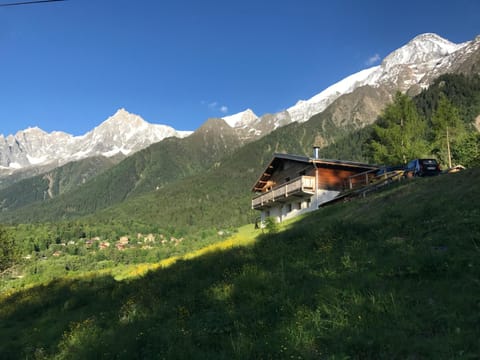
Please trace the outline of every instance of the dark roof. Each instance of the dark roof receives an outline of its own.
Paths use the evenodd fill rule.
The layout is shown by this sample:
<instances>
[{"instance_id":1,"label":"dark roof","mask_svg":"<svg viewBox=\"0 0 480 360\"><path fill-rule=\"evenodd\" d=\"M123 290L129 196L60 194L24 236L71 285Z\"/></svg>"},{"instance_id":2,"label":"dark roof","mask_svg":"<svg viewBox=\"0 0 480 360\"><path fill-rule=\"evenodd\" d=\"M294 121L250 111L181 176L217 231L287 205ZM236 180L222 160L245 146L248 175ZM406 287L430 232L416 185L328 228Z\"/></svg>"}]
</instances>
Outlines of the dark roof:
<instances>
[{"instance_id":1,"label":"dark roof","mask_svg":"<svg viewBox=\"0 0 480 360\"><path fill-rule=\"evenodd\" d=\"M274 153L272 161L276 158L296 161L308 163L331 164L347 165L353 167L358 167L370 169L375 169L379 166L365 163L358 162L345 160L327 159L317 159L310 157L298 155L287 154L279 153Z\"/></svg>"},{"instance_id":2,"label":"dark roof","mask_svg":"<svg viewBox=\"0 0 480 360\"><path fill-rule=\"evenodd\" d=\"M290 160L301 162L309 163L310 162L310 158L305 156L289 154L278 153L274 153L271 163L276 158Z\"/></svg>"},{"instance_id":3,"label":"dark roof","mask_svg":"<svg viewBox=\"0 0 480 360\"><path fill-rule=\"evenodd\" d=\"M377 169L380 168L376 165L369 164L351 161L342 160L326 159L317 159L305 156L299 155L288 154L280 153L275 153L272 159L258 179L253 186L252 191L255 191L260 188L259 185L261 183L265 183L271 175L276 167L277 164L283 160L288 160L305 163L305 164L324 165L338 165L348 167L352 167L359 168L365 171Z\"/></svg>"}]
</instances>

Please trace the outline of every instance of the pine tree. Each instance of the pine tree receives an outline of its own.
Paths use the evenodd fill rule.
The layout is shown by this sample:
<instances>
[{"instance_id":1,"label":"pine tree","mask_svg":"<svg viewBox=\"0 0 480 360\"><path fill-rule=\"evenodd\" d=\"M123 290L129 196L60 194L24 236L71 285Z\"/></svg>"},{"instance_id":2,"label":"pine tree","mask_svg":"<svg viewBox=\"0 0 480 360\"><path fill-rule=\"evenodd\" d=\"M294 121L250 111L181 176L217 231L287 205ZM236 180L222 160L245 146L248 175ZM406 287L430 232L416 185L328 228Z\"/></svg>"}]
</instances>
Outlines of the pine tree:
<instances>
[{"instance_id":1,"label":"pine tree","mask_svg":"<svg viewBox=\"0 0 480 360\"><path fill-rule=\"evenodd\" d=\"M480 134L474 129L470 130L472 131L467 131L467 135L463 139L461 143L457 144L453 151L453 156L459 164L469 167L476 167L480 166Z\"/></svg>"},{"instance_id":2,"label":"pine tree","mask_svg":"<svg viewBox=\"0 0 480 360\"><path fill-rule=\"evenodd\" d=\"M18 259L18 252L15 243L14 239L12 237L4 228L0 227L0 272L4 271L14 264Z\"/></svg>"},{"instance_id":3,"label":"pine tree","mask_svg":"<svg viewBox=\"0 0 480 360\"><path fill-rule=\"evenodd\" d=\"M425 120L421 118L412 100L407 95L397 92L393 103L386 107L377 124L373 125L373 139L371 143L372 157L375 162L381 164L404 164L411 159L425 156L429 153L426 138L427 129Z\"/></svg>"},{"instance_id":4,"label":"pine tree","mask_svg":"<svg viewBox=\"0 0 480 360\"><path fill-rule=\"evenodd\" d=\"M457 163L461 160L458 157L458 148L462 147L462 143L467 139L467 132L464 123L461 119L458 109L448 100L444 94L441 94L437 107L433 113L431 119L433 136L432 137L433 152L441 164L447 165L451 167L453 163Z\"/></svg>"}]
</instances>

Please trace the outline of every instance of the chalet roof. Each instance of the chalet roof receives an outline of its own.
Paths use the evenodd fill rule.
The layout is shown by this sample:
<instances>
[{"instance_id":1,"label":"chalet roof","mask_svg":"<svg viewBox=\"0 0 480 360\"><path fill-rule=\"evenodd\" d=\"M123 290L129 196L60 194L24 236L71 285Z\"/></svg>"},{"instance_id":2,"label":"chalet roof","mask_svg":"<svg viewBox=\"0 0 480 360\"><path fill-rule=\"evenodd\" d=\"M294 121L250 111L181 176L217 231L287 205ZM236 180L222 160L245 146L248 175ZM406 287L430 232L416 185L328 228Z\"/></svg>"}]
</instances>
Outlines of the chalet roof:
<instances>
[{"instance_id":1,"label":"chalet roof","mask_svg":"<svg viewBox=\"0 0 480 360\"><path fill-rule=\"evenodd\" d=\"M253 186L252 191L254 192L263 187L261 185L266 183L280 163L286 160L294 161L307 164L318 167L327 166L338 166L350 168L355 168L364 171L378 169L378 166L359 162L342 160L313 158L305 156L299 155L279 153L275 153L272 159Z\"/></svg>"}]
</instances>

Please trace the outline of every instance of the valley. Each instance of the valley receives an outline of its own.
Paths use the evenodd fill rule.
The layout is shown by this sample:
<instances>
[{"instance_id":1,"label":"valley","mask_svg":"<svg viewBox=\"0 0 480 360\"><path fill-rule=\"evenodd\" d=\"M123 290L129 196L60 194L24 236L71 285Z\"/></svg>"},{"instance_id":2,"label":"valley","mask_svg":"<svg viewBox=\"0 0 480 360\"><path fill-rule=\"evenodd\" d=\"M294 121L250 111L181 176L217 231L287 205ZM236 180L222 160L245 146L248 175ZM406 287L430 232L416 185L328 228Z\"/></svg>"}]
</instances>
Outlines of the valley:
<instances>
[{"instance_id":1,"label":"valley","mask_svg":"<svg viewBox=\"0 0 480 360\"><path fill-rule=\"evenodd\" d=\"M480 114L480 37L457 45L434 34L421 34L386 57L381 64L352 75L317 94L279 112L258 116L250 109L235 115L208 119L195 131L181 132L163 125L151 124L122 108L100 125L81 137L33 128L0 139L0 359L175 358L242 359L253 358L331 359L336 358L475 358L480 352L478 341L478 302L480 209L480 135L477 125ZM450 163L467 168L459 173L400 180L364 197L332 205L279 223L268 217L262 225L258 223L259 212L252 209L252 187L276 154L294 157L309 155L317 145L320 158L398 167L415 158L435 158L446 174ZM348 188L338 189L341 196Z\"/></svg>"}]
</instances>

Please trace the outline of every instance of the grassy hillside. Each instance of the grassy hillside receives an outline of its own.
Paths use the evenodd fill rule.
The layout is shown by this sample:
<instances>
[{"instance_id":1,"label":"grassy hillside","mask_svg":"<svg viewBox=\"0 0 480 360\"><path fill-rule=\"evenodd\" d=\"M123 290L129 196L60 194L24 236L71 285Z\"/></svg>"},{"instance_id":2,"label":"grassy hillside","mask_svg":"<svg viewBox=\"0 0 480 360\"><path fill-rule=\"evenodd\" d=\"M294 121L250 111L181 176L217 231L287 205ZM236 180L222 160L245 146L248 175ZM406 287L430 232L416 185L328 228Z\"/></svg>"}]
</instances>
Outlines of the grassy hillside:
<instances>
[{"instance_id":1,"label":"grassy hillside","mask_svg":"<svg viewBox=\"0 0 480 360\"><path fill-rule=\"evenodd\" d=\"M32 358L45 359L125 358L272 359L348 359L402 358L421 359L474 359L480 356L479 280L480 276L480 188L478 184L480 169L476 168L461 173L403 182L366 198L321 209L295 222L286 223L278 234L259 234L254 243L208 253L200 257L177 261L139 277L118 281L106 272L76 278L66 278L0 296L0 353L2 359Z\"/></svg>"}]
</instances>

